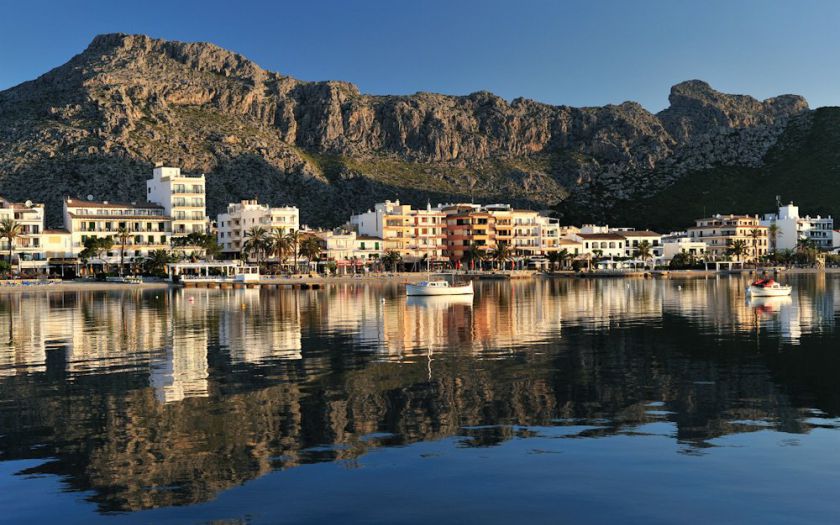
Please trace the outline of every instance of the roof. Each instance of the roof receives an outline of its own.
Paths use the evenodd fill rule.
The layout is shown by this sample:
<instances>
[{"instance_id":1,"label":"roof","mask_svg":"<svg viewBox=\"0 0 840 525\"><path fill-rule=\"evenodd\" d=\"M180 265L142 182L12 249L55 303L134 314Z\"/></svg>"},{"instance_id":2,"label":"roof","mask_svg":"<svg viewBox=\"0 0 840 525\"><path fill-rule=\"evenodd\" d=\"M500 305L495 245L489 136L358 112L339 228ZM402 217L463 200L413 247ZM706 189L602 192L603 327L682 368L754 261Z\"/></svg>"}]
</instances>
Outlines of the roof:
<instances>
[{"instance_id":1,"label":"roof","mask_svg":"<svg viewBox=\"0 0 840 525\"><path fill-rule=\"evenodd\" d=\"M67 234L71 233L68 230L64 229L44 229L42 233L45 234Z\"/></svg>"},{"instance_id":2,"label":"roof","mask_svg":"<svg viewBox=\"0 0 840 525\"><path fill-rule=\"evenodd\" d=\"M631 231L624 231L619 234L625 237L662 237L662 234L647 230L633 230Z\"/></svg>"},{"instance_id":3,"label":"roof","mask_svg":"<svg viewBox=\"0 0 840 525\"><path fill-rule=\"evenodd\" d=\"M169 216L161 214L157 215L129 215L125 214L117 215L82 214L74 213L68 213L69 216L75 218L87 218L97 220L106 220L110 221L131 219L146 220L152 219L157 220L172 220Z\"/></svg>"},{"instance_id":4,"label":"roof","mask_svg":"<svg viewBox=\"0 0 840 525\"><path fill-rule=\"evenodd\" d=\"M622 241L627 240L623 236L618 234L612 233L580 233L576 235L585 240L617 240Z\"/></svg>"},{"instance_id":5,"label":"roof","mask_svg":"<svg viewBox=\"0 0 840 525\"><path fill-rule=\"evenodd\" d=\"M139 204L135 202L131 203L121 203L106 201L89 201L78 199L67 198L65 202L68 207L95 208L107 208L111 209L122 208L145 209L164 209L164 206L154 203L145 202Z\"/></svg>"},{"instance_id":6,"label":"roof","mask_svg":"<svg viewBox=\"0 0 840 525\"><path fill-rule=\"evenodd\" d=\"M367 235L358 235L356 240L366 240L377 241L381 241L384 240L380 237L373 236Z\"/></svg>"},{"instance_id":7,"label":"roof","mask_svg":"<svg viewBox=\"0 0 840 525\"><path fill-rule=\"evenodd\" d=\"M562 238L558 240L558 244L563 245L577 245L581 243L578 241L572 239Z\"/></svg>"}]
</instances>

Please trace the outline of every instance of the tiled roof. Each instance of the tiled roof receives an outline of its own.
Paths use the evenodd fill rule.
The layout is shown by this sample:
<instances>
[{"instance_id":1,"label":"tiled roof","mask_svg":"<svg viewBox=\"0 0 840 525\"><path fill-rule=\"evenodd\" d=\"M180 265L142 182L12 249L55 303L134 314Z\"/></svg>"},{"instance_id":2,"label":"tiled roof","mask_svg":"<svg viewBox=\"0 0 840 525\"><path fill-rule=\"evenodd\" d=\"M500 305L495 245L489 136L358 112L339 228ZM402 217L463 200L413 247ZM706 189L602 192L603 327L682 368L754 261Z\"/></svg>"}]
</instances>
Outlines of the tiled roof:
<instances>
[{"instance_id":1,"label":"tiled roof","mask_svg":"<svg viewBox=\"0 0 840 525\"><path fill-rule=\"evenodd\" d=\"M622 235L611 233L579 233L578 236L585 240L617 240L622 241L626 240Z\"/></svg>"}]
</instances>

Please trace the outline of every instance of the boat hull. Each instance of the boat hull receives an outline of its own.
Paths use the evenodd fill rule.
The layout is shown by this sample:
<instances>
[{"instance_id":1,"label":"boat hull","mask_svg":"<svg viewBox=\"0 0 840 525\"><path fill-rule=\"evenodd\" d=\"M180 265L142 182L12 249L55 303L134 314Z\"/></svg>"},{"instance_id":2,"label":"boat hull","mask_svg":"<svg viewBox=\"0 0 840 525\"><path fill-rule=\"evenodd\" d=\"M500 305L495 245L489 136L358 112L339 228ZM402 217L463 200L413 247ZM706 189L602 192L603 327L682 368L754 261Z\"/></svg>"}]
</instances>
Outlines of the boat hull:
<instances>
[{"instance_id":1,"label":"boat hull","mask_svg":"<svg viewBox=\"0 0 840 525\"><path fill-rule=\"evenodd\" d=\"M753 297L780 297L789 296L792 290L790 286L781 286L777 288L767 288L751 286L747 288L747 294Z\"/></svg>"},{"instance_id":2,"label":"boat hull","mask_svg":"<svg viewBox=\"0 0 840 525\"><path fill-rule=\"evenodd\" d=\"M474 292L472 282L463 286L433 287L423 286L412 284L406 284L406 296L437 296L460 295L472 295Z\"/></svg>"}]
</instances>

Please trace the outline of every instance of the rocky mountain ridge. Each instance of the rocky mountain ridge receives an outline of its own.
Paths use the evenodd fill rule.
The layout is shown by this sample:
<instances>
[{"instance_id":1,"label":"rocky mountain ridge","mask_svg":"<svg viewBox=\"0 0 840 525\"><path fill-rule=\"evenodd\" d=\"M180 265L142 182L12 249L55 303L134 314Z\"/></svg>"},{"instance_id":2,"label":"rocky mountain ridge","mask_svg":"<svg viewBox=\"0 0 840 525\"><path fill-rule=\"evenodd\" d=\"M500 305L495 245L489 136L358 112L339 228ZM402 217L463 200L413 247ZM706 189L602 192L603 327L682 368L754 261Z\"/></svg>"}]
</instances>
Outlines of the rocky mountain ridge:
<instances>
[{"instance_id":1,"label":"rocky mountain ridge","mask_svg":"<svg viewBox=\"0 0 840 525\"><path fill-rule=\"evenodd\" d=\"M553 106L521 98L509 102L486 91L460 96L420 93L404 96L374 96L361 93L355 85L339 81L306 82L263 69L242 56L210 44L167 41L140 35L109 34L96 37L87 49L63 65L34 80L0 92L0 193L14 199L45 200L55 223L64 195L131 200L144 196L144 183L156 161L208 175L208 211L214 215L229 201L256 196L272 204L297 203L306 222L323 225L340 223L351 213L383 199L398 197L410 202L466 200L503 200L539 209L562 203L560 210L584 210L596 217L607 217L614 203L661 190L689 172L719 165L758 166L790 120L809 113L805 99L791 94L760 101L748 96L720 94L703 81L687 81L672 87L669 108L655 115L634 102L596 107Z\"/></svg>"}]
</instances>

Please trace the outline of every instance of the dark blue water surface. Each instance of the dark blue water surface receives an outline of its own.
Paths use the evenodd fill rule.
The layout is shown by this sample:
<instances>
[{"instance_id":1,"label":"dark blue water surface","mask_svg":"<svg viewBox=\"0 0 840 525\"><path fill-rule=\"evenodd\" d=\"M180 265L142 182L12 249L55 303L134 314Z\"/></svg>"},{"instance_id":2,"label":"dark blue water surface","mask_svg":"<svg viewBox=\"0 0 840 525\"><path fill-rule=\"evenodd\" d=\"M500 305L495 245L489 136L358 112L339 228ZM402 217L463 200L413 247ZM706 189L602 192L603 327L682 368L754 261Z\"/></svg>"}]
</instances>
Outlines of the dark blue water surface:
<instances>
[{"instance_id":1,"label":"dark blue water surface","mask_svg":"<svg viewBox=\"0 0 840 525\"><path fill-rule=\"evenodd\" d=\"M122 523L512 523L835 522L840 514L840 331L840 275L791 275L793 297L748 301L741 277L688 280L588 280L560 278L480 283L474 298L407 299L399 284L334 284L319 290L30 291L0 296L0 522Z\"/></svg>"}]
</instances>

